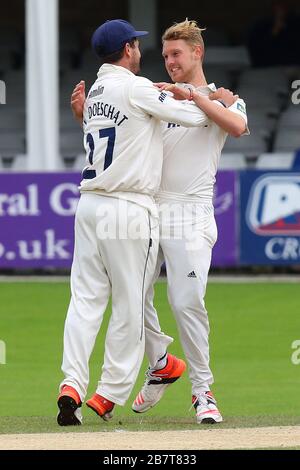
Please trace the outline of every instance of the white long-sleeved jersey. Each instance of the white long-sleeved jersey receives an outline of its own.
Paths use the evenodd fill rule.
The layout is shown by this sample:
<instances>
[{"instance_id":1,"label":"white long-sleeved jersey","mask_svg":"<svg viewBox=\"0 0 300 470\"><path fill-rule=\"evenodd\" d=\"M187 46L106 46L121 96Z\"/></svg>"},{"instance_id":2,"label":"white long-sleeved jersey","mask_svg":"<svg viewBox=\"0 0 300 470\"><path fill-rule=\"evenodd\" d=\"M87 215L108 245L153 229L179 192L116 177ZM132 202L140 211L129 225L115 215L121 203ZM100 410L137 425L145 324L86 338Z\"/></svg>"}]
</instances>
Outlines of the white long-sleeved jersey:
<instances>
[{"instance_id":1,"label":"white long-sleeved jersey","mask_svg":"<svg viewBox=\"0 0 300 470\"><path fill-rule=\"evenodd\" d=\"M183 200L192 199L192 200L200 198L208 202L212 201L215 177L222 149L228 135L225 131L209 119L205 126L201 128L187 128L171 122L167 123L161 123L163 134L163 167L161 183L159 192L157 196L158 200L164 199ZM227 109L242 116L247 126L246 106L242 99L238 99L233 105ZM196 88L197 92L207 96L216 89L215 84ZM244 135L248 135L249 131L247 127ZM218 105L222 106L220 102L215 101Z\"/></svg>"},{"instance_id":2,"label":"white long-sleeved jersey","mask_svg":"<svg viewBox=\"0 0 300 470\"><path fill-rule=\"evenodd\" d=\"M84 108L83 124L84 130L84 143L87 153L88 167L83 173L83 180L80 187L80 191L89 191L104 192L108 195L119 196L144 205L140 196L151 197L156 194L160 184L163 158L163 150L161 120L172 122L185 127L194 126L205 126L209 121L206 115L194 103L176 101L166 93L158 91L148 79L136 76L128 70L122 67L109 64L104 64L99 70L97 79L89 92Z\"/></svg>"}]
</instances>

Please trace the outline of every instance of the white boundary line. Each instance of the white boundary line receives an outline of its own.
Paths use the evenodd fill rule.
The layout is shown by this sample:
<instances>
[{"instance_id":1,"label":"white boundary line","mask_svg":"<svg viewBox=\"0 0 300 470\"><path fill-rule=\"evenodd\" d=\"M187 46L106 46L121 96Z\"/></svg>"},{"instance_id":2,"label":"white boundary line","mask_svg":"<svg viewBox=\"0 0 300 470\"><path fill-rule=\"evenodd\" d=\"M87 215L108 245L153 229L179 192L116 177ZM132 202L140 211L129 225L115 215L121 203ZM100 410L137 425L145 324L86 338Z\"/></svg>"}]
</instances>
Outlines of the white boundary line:
<instances>
[{"instance_id":1,"label":"white boundary line","mask_svg":"<svg viewBox=\"0 0 300 470\"><path fill-rule=\"evenodd\" d=\"M208 278L208 283L214 284L215 283L230 283L234 284L255 283L287 283L300 284L300 275L235 275L229 274L231 275L210 275ZM58 276L52 275L38 276L24 275L10 276L0 275L0 283L69 283L70 279L70 276ZM160 277L158 282L166 282L166 277Z\"/></svg>"}]
</instances>

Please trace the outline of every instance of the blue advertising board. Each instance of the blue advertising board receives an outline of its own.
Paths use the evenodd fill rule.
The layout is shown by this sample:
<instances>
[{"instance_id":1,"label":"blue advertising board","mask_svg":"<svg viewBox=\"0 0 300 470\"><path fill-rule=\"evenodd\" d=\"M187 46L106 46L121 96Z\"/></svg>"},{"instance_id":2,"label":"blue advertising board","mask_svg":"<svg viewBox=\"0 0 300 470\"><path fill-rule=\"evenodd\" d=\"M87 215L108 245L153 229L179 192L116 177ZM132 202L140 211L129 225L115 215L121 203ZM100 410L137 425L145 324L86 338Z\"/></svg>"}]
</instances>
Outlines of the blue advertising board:
<instances>
[{"instance_id":1,"label":"blue advertising board","mask_svg":"<svg viewBox=\"0 0 300 470\"><path fill-rule=\"evenodd\" d=\"M226 267L242 265L300 265L300 172L284 171L257 171L227 171L219 172L215 190L214 206L219 235L213 253L212 265L216 267ZM0 179L0 268L70 268L72 261L74 238L74 215L79 197L78 186L80 179L80 173L28 173L24 174L12 173L2 173Z\"/></svg>"},{"instance_id":2,"label":"blue advertising board","mask_svg":"<svg viewBox=\"0 0 300 470\"><path fill-rule=\"evenodd\" d=\"M273 171L269 172L257 171L246 171L240 173L240 265L287 265L300 264L300 173L288 171Z\"/></svg>"}]
</instances>

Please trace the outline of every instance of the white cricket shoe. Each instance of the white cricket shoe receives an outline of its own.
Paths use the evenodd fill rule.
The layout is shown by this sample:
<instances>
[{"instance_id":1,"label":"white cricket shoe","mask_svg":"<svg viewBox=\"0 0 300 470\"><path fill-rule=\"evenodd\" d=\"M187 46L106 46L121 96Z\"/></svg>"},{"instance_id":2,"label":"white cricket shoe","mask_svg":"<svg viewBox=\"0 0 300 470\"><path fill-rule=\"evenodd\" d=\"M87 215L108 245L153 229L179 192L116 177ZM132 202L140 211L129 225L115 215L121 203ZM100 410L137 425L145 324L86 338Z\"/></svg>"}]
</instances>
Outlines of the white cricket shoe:
<instances>
[{"instance_id":1,"label":"white cricket shoe","mask_svg":"<svg viewBox=\"0 0 300 470\"><path fill-rule=\"evenodd\" d=\"M207 391L197 395L193 395L192 400L192 404L196 411L196 419L198 424L213 424L222 422L223 420L222 416L217 407L217 403L211 391Z\"/></svg>"},{"instance_id":2,"label":"white cricket shoe","mask_svg":"<svg viewBox=\"0 0 300 470\"><path fill-rule=\"evenodd\" d=\"M140 413L145 412L157 404L163 395L167 387L180 378L186 368L186 365L184 361L168 353L166 366L162 369L157 370L149 368L146 373L146 379L142 388L136 397L132 405L133 412Z\"/></svg>"}]
</instances>

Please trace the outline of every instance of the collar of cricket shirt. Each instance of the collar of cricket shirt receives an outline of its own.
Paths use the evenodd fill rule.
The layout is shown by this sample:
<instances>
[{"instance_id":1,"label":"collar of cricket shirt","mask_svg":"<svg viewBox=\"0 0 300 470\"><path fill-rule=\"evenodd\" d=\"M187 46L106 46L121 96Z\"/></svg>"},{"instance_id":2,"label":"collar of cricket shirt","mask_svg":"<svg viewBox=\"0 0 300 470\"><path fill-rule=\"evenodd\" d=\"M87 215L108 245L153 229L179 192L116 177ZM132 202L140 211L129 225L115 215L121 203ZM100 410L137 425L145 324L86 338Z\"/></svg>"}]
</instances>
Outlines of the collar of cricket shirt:
<instances>
[{"instance_id":1,"label":"collar of cricket shirt","mask_svg":"<svg viewBox=\"0 0 300 470\"><path fill-rule=\"evenodd\" d=\"M112 64L104 63L99 69L97 76L102 76L108 74L106 75L113 73L125 74L135 76L131 71L121 66Z\"/></svg>"}]
</instances>

